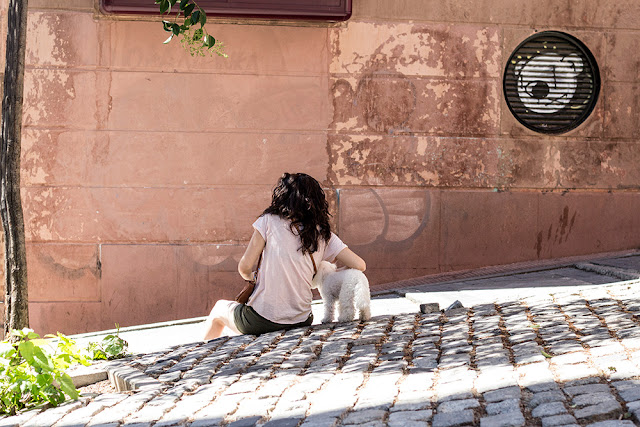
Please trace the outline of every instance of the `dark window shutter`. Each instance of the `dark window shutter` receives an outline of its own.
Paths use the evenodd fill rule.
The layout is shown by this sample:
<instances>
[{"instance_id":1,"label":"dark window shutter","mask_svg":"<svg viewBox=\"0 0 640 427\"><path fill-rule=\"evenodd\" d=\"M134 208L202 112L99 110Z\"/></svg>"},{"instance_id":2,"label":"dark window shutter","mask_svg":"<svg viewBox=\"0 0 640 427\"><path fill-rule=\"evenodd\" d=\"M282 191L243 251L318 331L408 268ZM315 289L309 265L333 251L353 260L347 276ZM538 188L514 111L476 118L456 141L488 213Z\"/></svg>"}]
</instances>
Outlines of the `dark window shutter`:
<instances>
[{"instance_id":1,"label":"dark window shutter","mask_svg":"<svg viewBox=\"0 0 640 427\"><path fill-rule=\"evenodd\" d=\"M276 19L295 19L337 21L347 20L351 15L351 0L201 0L197 2L210 16ZM153 0L100 0L101 9L104 13L115 14L142 14L159 15L159 7L155 5Z\"/></svg>"}]
</instances>

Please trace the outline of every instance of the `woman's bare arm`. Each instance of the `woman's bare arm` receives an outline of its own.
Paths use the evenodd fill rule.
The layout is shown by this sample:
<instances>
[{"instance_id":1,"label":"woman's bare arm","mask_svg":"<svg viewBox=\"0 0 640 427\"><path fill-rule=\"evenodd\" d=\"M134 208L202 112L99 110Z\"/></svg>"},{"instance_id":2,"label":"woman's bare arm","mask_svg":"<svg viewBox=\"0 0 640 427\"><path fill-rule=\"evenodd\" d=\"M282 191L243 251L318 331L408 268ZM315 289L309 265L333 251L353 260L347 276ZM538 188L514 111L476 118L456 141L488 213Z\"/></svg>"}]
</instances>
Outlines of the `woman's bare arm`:
<instances>
[{"instance_id":1,"label":"woman's bare arm","mask_svg":"<svg viewBox=\"0 0 640 427\"><path fill-rule=\"evenodd\" d=\"M254 280L253 273L253 269L257 262L265 246L265 241L261 234L256 229L254 232L248 245L238 265L238 271L245 280Z\"/></svg>"},{"instance_id":2,"label":"woman's bare arm","mask_svg":"<svg viewBox=\"0 0 640 427\"><path fill-rule=\"evenodd\" d=\"M348 248L344 248L336 257L336 260L343 264L345 266L349 268L353 268L362 271L366 271L366 264L364 260Z\"/></svg>"}]
</instances>

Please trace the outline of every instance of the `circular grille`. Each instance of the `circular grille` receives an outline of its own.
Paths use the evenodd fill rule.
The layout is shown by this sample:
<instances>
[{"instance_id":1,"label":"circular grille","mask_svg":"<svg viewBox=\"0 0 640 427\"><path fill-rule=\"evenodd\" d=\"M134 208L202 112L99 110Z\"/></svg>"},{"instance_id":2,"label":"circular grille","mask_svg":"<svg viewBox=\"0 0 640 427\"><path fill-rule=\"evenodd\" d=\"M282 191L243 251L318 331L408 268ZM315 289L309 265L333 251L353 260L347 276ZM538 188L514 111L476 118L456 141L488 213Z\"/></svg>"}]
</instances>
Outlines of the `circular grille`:
<instances>
[{"instance_id":1,"label":"circular grille","mask_svg":"<svg viewBox=\"0 0 640 427\"><path fill-rule=\"evenodd\" d=\"M596 104L600 86L599 70L593 56L584 44L574 37L564 33L551 31L534 34L519 45L509 58L504 73L503 88L508 107L519 122L528 128L538 132L554 134L566 132L578 126L589 116Z\"/></svg>"}]
</instances>

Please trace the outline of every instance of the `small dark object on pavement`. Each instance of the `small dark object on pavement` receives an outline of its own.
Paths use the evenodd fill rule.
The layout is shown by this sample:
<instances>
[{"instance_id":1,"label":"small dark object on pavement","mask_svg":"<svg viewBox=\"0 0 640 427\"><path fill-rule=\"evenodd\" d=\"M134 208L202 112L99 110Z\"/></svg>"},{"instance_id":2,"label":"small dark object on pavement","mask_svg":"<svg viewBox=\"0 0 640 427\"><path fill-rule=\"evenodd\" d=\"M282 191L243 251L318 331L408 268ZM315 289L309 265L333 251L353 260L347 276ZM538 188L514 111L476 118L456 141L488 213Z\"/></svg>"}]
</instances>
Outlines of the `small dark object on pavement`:
<instances>
[{"instance_id":1,"label":"small dark object on pavement","mask_svg":"<svg viewBox=\"0 0 640 427\"><path fill-rule=\"evenodd\" d=\"M420 304L420 311L422 314L426 314L433 313L440 311L440 308L438 303L423 303L425 304Z\"/></svg>"}]
</instances>

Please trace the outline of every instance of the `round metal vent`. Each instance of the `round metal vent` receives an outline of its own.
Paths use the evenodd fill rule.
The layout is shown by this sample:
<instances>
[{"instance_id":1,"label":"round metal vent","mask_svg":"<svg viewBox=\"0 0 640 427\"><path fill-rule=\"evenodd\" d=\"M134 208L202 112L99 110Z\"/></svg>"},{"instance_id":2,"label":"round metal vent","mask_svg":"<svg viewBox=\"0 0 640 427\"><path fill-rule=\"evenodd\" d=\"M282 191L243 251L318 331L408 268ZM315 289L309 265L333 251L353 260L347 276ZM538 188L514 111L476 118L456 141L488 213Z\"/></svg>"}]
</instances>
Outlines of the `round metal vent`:
<instances>
[{"instance_id":1,"label":"round metal vent","mask_svg":"<svg viewBox=\"0 0 640 427\"><path fill-rule=\"evenodd\" d=\"M578 126L590 115L596 104L600 87L600 79L598 67L592 54L582 42L570 35L561 32L547 31L533 35L520 44L509 58L504 73L503 88L508 107L519 122L528 128L537 132L553 134L566 132Z\"/></svg>"}]
</instances>

